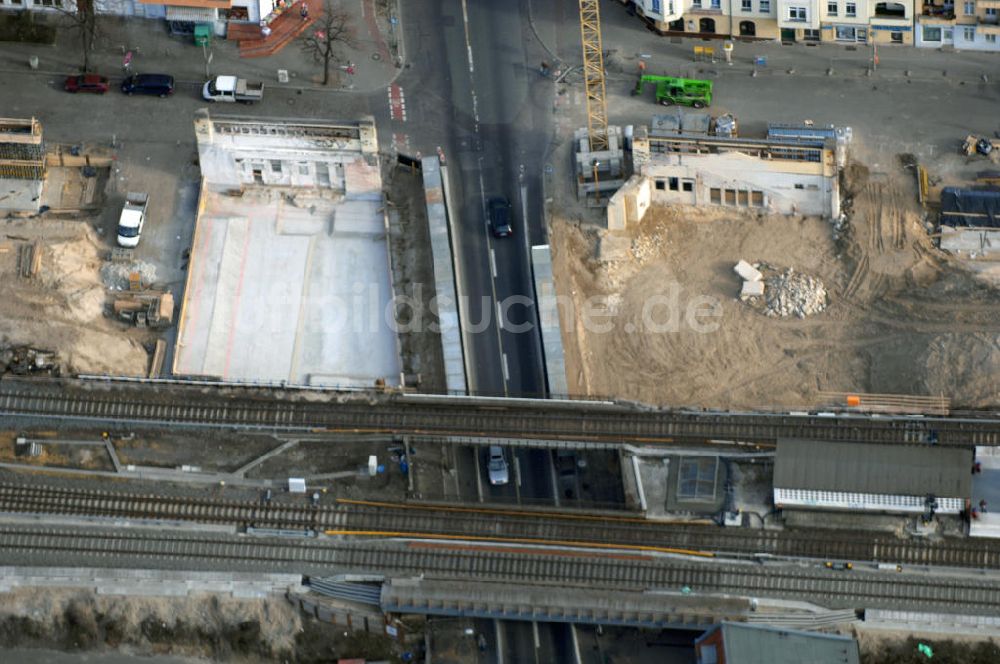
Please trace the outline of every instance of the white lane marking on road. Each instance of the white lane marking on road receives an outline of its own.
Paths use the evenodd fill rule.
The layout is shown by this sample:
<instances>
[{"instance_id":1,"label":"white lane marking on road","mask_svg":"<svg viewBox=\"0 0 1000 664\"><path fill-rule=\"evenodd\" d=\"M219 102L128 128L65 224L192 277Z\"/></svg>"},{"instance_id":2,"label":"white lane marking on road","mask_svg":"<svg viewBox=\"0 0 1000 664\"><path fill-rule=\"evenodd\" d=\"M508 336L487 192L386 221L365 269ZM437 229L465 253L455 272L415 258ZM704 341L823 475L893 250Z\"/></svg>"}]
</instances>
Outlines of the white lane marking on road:
<instances>
[{"instance_id":1,"label":"white lane marking on road","mask_svg":"<svg viewBox=\"0 0 1000 664\"><path fill-rule=\"evenodd\" d=\"M500 302L496 302L497 318L497 322L500 328L500 329L504 329L504 323L501 304Z\"/></svg>"},{"instance_id":2,"label":"white lane marking on road","mask_svg":"<svg viewBox=\"0 0 1000 664\"><path fill-rule=\"evenodd\" d=\"M497 268L495 251L492 247L490 250L490 258L492 275L495 280L497 277Z\"/></svg>"},{"instance_id":3,"label":"white lane marking on road","mask_svg":"<svg viewBox=\"0 0 1000 664\"><path fill-rule=\"evenodd\" d=\"M509 381L509 373L508 358L506 353L502 353L502 369L505 383Z\"/></svg>"},{"instance_id":4,"label":"white lane marking on road","mask_svg":"<svg viewBox=\"0 0 1000 664\"><path fill-rule=\"evenodd\" d=\"M473 451L475 459L476 476L476 480L478 500L480 503L484 502L484 493L481 479L482 471L481 473L479 447L473 447Z\"/></svg>"},{"instance_id":5,"label":"white lane marking on road","mask_svg":"<svg viewBox=\"0 0 1000 664\"><path fill-rule=\"evenodd\" d=\"M462 0L462 8L464 28L467 51L468 67L472 80L474 86L474 61L472 49L468 16L467 4L466 0ZM478 133L479 126L478 105L478 99L474 87L471 92L473 108L473 116L475 120L475 132Z\"/></svg>"},{"instance_id":6,"label":"white lane marking on road","mask_svg":"<svg viewBox=\"0 0 1000 664\"><path fill-rule=\"evenodd\" d=\"M580 648L579 638L574 624L570 622L569 626L573 651L573 661L577 664L579 664L583 661Z\"/></svg>"},{"instance_id":7,"label":"white lane marking on road","mask_svg":"<svg viewBox=\"0 0 1000 664\"><path fill-rule=\"evenodd\" d=\"M554 503L556 507L560 507L560 500L558 488L559 484L555 468L555 461L551 450L549 450L549 461L548 465L550 473L550 478L553 495Z\"/></svg>"},{"instance_id":8,"label":"white lane marking on road","mask_svg":"<svg viewBox=\"0 0 1000 664\"><path fill-rule=\"evenodd\" d=\"M505 646L502 634L501 625L499 620L493 620L497 650L496 654L498 662L504 662L505 660L504 650Z\"/></svg>"}]
</instances>

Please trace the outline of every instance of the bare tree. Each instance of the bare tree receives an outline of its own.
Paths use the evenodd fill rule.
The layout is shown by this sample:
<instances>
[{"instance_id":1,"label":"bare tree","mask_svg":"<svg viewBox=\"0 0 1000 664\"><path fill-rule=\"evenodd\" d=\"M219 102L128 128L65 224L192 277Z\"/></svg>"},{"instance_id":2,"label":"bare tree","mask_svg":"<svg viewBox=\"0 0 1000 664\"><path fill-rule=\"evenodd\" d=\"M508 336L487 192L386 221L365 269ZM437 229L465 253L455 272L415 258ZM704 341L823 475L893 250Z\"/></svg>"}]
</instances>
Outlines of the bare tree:
<instances>
[{"instance_id":1,"label":"bare tree","mask_svg":"<svg viewBox=\"0 0 1000 664\"><path fill-rule=\"evenodd\" d=\"M78 31L81 41L83 60L82 70L86 72L90 71L90 57L95 47L98 31L97 15L95 9L95 0L76 0L67 7L59 9L68 27Z\"/></svg>"},{"instance_id":2,"label":"bare tree","mask_svg":"<svg viewBox=\"0 0 1000 664\"><path fill-rule=\"evenodd\" d=\"M299 39L302 50L307 56L311 56L314 61L323 65L323 85L328 85L331 65L343 62L344 58L341 51L343 47L358 48L356 34L351 15L343 9L337 0L324 0L323 9L309 32L305 33Z\"/></svg>"}]
</instances>

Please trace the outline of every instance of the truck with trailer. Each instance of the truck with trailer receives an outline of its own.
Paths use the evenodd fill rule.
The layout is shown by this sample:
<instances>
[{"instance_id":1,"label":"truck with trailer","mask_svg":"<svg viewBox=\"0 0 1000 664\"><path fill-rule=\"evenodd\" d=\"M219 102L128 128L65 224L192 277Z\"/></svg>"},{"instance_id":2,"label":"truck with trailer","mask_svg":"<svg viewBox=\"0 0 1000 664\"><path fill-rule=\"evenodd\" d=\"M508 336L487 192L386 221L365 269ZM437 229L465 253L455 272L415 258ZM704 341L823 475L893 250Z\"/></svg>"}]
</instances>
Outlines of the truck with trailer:
<instances>
[{"instance_id":1,"label":"truck with trailer","mask_svg":"<svg viewBox=\"0 0 1000 664\"><path fill-rule=\"evenodd\" d=\"M263 96L263 83L252 83L232 75L220 75L206 82L203 86L202 96L206 100L212 102L227 102L254 103L261 100Z\"/></svg>"},{"instance_id":2,"label":"truck with trailer","mask_svg":"<svg viewBox=\"0 0 1000 664\"><path fill-rule=\"evenodd\" d=\"M711 81L652 75L641 75L632 93L634 97L642 94L647 84L655 84L655 100L662 105L685 105L700 109L712 104L713 85Z\"/></svg>"},{"instance_id":3,"label":"truck with trailer","mask_svg":"<svg viewBox=\"0 0 1000 664\"><path fill-rule=\"evenodd\" d=\"M146 216L148 203L148 193L128 192L125 203L121 212L117 229L117 243L123 247L137 247Z\"/></svg>"}]
</instances>

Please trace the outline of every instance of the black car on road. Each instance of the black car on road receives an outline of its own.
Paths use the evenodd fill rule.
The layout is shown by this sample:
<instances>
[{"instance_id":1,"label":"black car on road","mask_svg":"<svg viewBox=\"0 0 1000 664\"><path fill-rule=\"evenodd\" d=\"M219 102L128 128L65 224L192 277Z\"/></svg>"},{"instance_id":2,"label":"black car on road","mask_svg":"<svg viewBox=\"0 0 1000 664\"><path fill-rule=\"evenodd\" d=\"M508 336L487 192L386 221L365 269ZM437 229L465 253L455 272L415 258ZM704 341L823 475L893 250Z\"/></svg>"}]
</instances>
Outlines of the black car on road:
<instances>
[{"instance_id":1,"label":"black car on road","mask_svg":"<svg viewBox=\"0 0 1000 664\"><path fill-rule=\"evenodd\" d=\"M128 95L138 94L158 96L162 98L172 94L174 90L174 80L172 76L163 74L137 74L129 76L122 81L121 88L122 92Z\"/></svg>"},{"instance_id":2,"label":"black car on road","mask_svg":"<svg viewBox=\"0 0 1000 664\"><path fill-rule=\"evenodd\" d=\"M494 236L501 238L512 235L512 221L511 204L506 198L500 197L494 197L489 200L487 205L490 224Z\"/></svg>"}]
</instances>

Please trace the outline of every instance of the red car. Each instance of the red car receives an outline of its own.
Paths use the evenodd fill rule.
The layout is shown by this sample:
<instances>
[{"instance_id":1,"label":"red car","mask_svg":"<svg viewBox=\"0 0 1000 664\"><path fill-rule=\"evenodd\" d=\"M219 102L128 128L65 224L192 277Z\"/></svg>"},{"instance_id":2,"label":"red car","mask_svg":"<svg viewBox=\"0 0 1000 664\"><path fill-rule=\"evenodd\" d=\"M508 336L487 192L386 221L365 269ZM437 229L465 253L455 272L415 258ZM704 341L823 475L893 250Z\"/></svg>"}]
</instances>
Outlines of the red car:
<instances>
[{"instance_id":1,"label":"red car","mask_svg":"<svg viewBox=\"0 0 1000 664\"><path fill-rule=\"evenodd\" d=\"M109 88L109 82L107 78L96 74L84 74L86 75L71 76L66 79L64 89L68 92L76 93L81 92L100 94L106 93Z\"/></svg>"}]
</instances>

